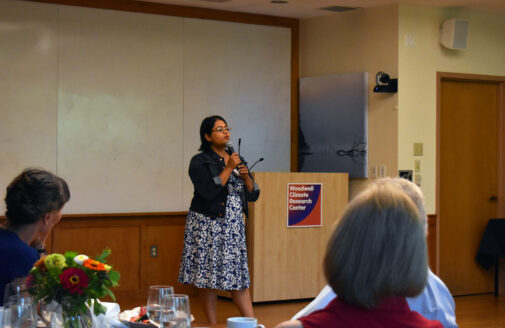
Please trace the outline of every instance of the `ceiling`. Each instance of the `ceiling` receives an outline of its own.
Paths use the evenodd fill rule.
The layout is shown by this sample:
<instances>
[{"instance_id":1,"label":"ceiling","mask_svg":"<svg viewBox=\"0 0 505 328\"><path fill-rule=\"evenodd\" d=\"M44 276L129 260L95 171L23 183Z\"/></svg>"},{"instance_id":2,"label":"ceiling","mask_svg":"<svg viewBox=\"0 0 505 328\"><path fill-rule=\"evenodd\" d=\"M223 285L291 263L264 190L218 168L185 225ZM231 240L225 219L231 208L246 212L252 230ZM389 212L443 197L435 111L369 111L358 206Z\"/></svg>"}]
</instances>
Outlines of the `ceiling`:
<instances>
[{"instance_id":1,"label":"ceiling","mask_svg":"<svg viewBox=\"0 0 505 328\"><path fill-rule=\"evenodd\" d=\"M290 0L285 4L274 4L269 0L142 0L140 1L154 2L168 4L217 9L221 10L251 13L285 17L298 18L302 19L327 15L333 13L332 11L322 10L321 8L333 6L354 7L372 7L386 5L400 2L413 3L443 7L466 7L473 9L505 13L505 0Z\"/></svg>"}]
</instances>

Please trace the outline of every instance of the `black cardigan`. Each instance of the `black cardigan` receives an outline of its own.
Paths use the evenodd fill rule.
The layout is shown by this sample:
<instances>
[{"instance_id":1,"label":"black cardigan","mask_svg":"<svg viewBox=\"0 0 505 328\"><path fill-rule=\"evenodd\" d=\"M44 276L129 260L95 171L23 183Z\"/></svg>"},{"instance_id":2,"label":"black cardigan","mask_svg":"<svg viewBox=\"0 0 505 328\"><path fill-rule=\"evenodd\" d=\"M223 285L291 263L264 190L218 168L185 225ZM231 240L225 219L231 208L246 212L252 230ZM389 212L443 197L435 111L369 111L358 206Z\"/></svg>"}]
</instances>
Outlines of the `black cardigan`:
<instances>
[{"instance_id":1,"label":"black cardigan","mask_svg":"<svg viewBox=\"0 0 505 328\"><path fill-rule=\"evenodd\" d=\"M228 195L228 182L223 186L219 175L226 166L223 158L213 151L209 150L196 154L191 160L189 168L189 174L194 186L194 195L191 203L190 210L202 214L213 217L224 217L226 208L226 199ZM244 213L248 216L248 201L254 202L258 199L260 192L258 186L254 183L253 191L249 191L244 185L244 190L241 194L242 205Z\"/></svg>"}]
</instances>

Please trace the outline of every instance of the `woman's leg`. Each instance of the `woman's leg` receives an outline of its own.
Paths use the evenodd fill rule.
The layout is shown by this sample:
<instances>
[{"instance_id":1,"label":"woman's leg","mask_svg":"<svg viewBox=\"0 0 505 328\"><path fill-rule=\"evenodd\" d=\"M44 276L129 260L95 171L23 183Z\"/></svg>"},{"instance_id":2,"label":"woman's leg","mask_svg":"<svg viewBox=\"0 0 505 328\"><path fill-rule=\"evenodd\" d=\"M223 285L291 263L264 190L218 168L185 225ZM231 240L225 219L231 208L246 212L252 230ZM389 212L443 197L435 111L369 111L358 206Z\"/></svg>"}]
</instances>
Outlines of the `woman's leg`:
<instances>
[{"instance_id":1,"label":"woman's leg","mask_svg":"<svg viewBox=\"0 0 505 328\"><path fill-rule=\"evenodd\" d=\"M231 291L232 298L234 302L238 308L242 316L249 317L254 317L252 303L250 295L249 288L244 288L246 289L239 290L235 290Z\"/></svg>"},{"instance_id":2,"label":"woman's leg","mask_svg":"<svg viewBox=\"0 0 505 328\"><path fill-rule=\"evenodd\" d=\"M200 298L209 324L214 324L217 322L216 319L216 311L217 295L217 291L212 289L208 289L200 288L198 289Z\"/></svg>"}]
</instances>

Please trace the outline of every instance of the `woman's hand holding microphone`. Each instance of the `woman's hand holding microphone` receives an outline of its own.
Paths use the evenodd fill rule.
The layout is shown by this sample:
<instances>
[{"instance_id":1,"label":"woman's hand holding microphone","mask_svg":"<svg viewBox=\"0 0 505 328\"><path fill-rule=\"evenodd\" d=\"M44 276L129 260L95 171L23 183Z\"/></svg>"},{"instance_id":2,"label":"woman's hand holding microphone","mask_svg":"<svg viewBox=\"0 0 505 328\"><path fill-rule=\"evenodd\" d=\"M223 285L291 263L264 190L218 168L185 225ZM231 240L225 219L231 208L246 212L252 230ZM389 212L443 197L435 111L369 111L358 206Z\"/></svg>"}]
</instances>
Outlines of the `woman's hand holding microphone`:
<instances>
[{"instance_id":1,"label":"woman's hand holding microphone","mask_svg":"<svg viewBox=\"0 0 505 328\"><path fill-rule=\"evenodd\" d=\"M245 164L241 164L242 162L239 156L236 152L233 152L229 157L226 167L231 173L236 167L241 177L244 181L244 183L247 189L251 191L253 188L253 184L252 180L249 175L249 171Z\"/></svg>"}]
</instances>

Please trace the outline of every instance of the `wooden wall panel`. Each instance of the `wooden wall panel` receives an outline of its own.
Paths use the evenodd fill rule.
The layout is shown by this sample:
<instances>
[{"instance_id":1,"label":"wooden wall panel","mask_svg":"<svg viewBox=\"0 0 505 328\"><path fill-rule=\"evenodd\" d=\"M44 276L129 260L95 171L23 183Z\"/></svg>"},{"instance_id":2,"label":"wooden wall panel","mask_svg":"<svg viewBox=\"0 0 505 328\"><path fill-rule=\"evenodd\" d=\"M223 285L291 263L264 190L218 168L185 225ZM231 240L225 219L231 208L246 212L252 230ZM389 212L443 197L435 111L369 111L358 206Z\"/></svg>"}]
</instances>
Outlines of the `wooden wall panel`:
<instances>
[{"instance_id":1,"label":"wooden wall panel","mask_svg":"<svg viewBox=\"0 0 505 328\"><path fill-rule=\"evenodd\" d=\"M144 227L143 237L141 243L141 283L143 290L147 290L148 286L158 284L165 284L173 286L176 293L189 294L194 294L194 287L181 284L177 282L180 261L182 252L184 237L184 220L181 224L159 225L148 226ZM158 248L158 258L151 258L149 252L151 245L156 245Z\"/></svg>"},{"instance_id":2,"label":"wooden wall panel","mask_svg":"<svg viewBox=\"0 0 505 328\"><path fill-rule=\"evenodd\" d=\"M110 248L112 252L109 258L108 263L112 264L116 270L122 273L119 286L115 290L119 291L136 290L140 287L139 283L140 251L139 247L140 233L139 227L111 227L89 228L68 228L64 227L56 227L53 232L53 252L63 253L70 250L93 257L100 254L104 248Z\"/></svg>"},{"instance_id":3,"label":"wooden wall panel","mask_svg":"<svg viewBox=\"0 0 505 328\"><path fill-rule=\"evenodd\" d=\"M156 284L166 284L174 286L176 292L192 295L196 295L196 289L192 286L185 286L177 283L179 265L183 244L186 212L173 212L169 213L108 214L74 215L66 215L56 227L48 241L48 250L52 252L64 252L68 250L74 250L95 257L104 247L109 247L112 251L109 261L121 274L120 286L114 289L117 300L123 310L145 304L149 286ZM150 245L158 245L158 258L150 258Z\"/></svg>"}]
</instances>

